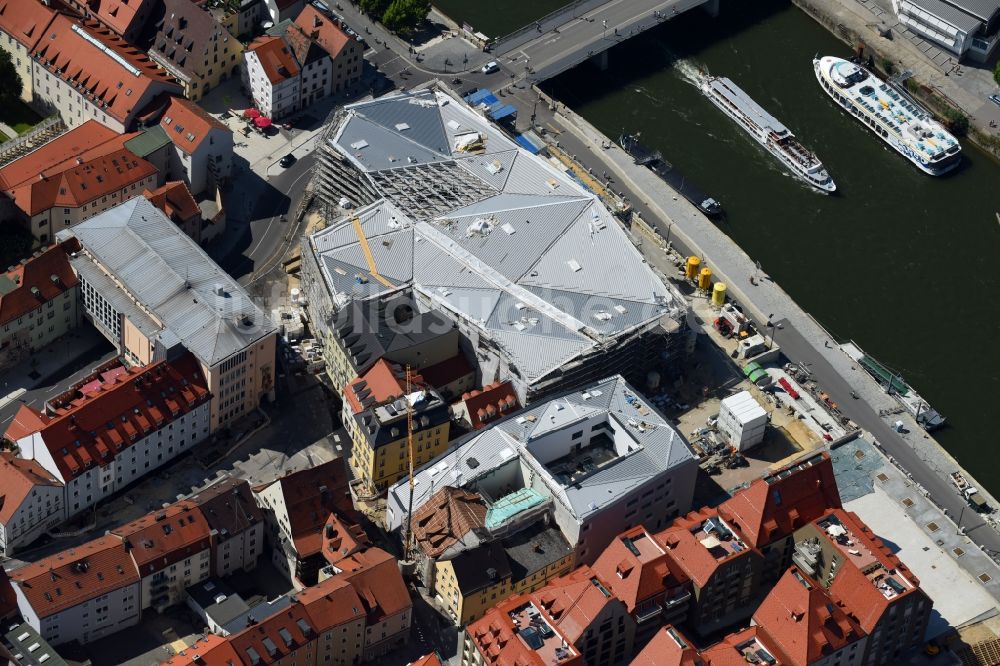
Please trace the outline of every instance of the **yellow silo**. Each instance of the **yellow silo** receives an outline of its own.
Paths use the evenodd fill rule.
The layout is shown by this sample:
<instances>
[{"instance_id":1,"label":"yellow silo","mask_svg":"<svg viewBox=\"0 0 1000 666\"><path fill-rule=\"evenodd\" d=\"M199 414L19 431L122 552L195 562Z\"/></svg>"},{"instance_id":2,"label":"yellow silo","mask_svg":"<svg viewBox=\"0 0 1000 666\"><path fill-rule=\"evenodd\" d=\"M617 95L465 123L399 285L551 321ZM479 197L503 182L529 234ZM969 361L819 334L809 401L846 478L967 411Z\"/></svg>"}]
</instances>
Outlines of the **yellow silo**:
<instances>
[{"instance_id":1,"label":"yellow silo","mask_svg":"<svg viewBox=\"0 0 1000 666\"><path fill-rule=\"evenodd\" d=\"M712 292L712 304L720 307L725 304L726 296L726 284L721 282L716 282Z\"/></svg>"},{"instance_id":2,"label":"yellow silo","mask_svg":"<svg viewBox=\"0 0 1000 666\"><path fill-rule=\"evenodd\" d=\"M702 290L710 290L712 273L711 268L705 267L700 270L698 281L698 288Z\"/></svg>"},{"instance_id":3,"label":"yellow silo","mask_svg":"<svg viewBox=\"0 0 1000 666\"><path fill-rule=\"evenodd\" d=\"M686 265L685 275L688 280L693 280L696 278L701 262L697 256L689 256Z\"/></svg>"}]
</instances>

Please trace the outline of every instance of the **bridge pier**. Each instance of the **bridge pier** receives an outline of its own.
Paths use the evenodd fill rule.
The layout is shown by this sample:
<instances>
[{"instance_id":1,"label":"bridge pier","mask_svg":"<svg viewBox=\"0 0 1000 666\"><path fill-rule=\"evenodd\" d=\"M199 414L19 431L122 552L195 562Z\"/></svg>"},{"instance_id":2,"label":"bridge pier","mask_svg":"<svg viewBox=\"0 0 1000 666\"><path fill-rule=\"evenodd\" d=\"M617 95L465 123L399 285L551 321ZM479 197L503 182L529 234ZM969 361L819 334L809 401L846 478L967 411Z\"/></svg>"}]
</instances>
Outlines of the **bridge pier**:
<instances>
[{"instance_id":1,"label":"bridge pier","mask_svg":"<svg viewBox=\"0 0 1000 666\"><path fill-rule=\"evenodd\" d=\"M707 12L713 17L718 17L720 10L720 0L706 0L708 1L701 5L702 9Z\"/></svg>"},{"instance_id":2,"label":"bridge pier","mask_svg":"<svg viewBox=\"0 0 1000 666\"><path fill-rule=\"evenodd\" d=\"M596 64L601 71L606 71L608 67L609 61L609 52L605 50L595 55L589 59L595 64Z\"/></svg>"}]
</instances>

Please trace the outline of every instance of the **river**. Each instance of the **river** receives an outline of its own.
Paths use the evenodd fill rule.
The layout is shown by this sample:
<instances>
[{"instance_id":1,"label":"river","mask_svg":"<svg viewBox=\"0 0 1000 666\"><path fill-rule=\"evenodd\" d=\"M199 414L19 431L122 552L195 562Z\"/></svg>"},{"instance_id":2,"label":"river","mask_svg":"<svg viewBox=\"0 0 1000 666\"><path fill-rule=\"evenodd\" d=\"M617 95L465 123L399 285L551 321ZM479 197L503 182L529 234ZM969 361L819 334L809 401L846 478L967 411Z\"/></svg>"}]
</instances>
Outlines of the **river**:
<instances>
[{"instance_id":1,"label":"river","mask_svg":"<svg viewBox=\"0 0 1000 666\"><path fill-rule=\"evenodd\" d=\"M873 356L900 372L933 406L948 417L948 425L934 436L994 494L1000 494L1000 476L987 472L1000 464L1000 437L990 418L1000 392L1000 308L996 300L1000 287L1000 167L967 144L961 170L942 179L925 176L835 106L816 83L810 62L815 53L850 56L850 50L797 8L778 0L724 3L718 19L696 10L614 48L605 73L586 63L544 86L610 137L634 130L685 174L722 202L728 214L721 227L799 303L839 339L852 339ZM775 160L704 99L691 81L699 69L730 77L820 156L838 184L838 195L821 195L780 170ZM507 1L504 6L538 4Z\"/></svg>"}]
</instances>

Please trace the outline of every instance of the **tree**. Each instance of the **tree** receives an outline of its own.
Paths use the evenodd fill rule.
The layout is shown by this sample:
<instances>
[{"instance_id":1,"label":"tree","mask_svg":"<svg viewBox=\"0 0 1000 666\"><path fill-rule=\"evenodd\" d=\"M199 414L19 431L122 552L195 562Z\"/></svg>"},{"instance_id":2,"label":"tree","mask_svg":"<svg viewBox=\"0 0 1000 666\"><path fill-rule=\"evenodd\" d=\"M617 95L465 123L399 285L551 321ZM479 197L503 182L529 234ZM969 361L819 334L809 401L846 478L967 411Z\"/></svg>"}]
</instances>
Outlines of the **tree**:
<instances>
[{"instance_id":1,"label":"tree","mask_svg":"<svg viewBox=\"0 0 1000 666\"><path fill-rule=\"evenodd\" d=\"M360 0L359 5L362 11L377 19L383 15L390 5L391 0Z\"/></svg>"},{"instance_id":2,"label":"tree","mask_svg":"<svg viewBox=\"0 0 1000 666\"><path fill-rule=\"evenodd\" d=\"M960 136L967 133L969 126L969 120L967 116L957 109L949 109L945 114L945 119L948 126L952 133Z\"/></svg>"},{"instance_id":3,"label":"tree","mask_svg":"<svg viewBox=\"0 0 1000 666\"><path fill-rule=\"evenodd\" d=\"M1000 61L998 61L993 74L995 80L1000 86Z\"/></svg>"},{"instance_id":4,"label":"tree","mask_svg":"<svg viewBox=\"0 0 1000 666\"><path fill-rule=\"evenodd\" d=\"M5 50L0 50L0 99L14 99L20 97L23 87L23 82L12 60L10 53Z\"/></svg>"},{"instance_id":5,"label":"tree","mask_svg":"<svg viewBox=\"0 0 1000 666\"><path fill-rule=\"evenodd\" d=\"M430 10L430 0L393 0L382 16L382 23L392 31L406 34L410 32L420 24L426 17Z\"/></svg>"}]
</instances>

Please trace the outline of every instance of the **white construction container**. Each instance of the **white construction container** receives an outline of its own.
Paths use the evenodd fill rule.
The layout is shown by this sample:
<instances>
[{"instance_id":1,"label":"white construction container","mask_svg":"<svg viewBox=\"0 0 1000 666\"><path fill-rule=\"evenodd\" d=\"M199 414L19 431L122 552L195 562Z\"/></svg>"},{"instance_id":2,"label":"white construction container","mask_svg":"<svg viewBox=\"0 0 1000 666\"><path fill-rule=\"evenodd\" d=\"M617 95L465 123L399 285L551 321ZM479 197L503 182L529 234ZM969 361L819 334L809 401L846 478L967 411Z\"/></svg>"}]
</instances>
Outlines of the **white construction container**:
<instances>
[{"instance_id":1,"label":"white construction container","mask_svg":"<svg viewBox=\"0 0 1000 666\"><path fill-rule=\"evenodd\" d=\"M719 431L731 446L740 451L748 449L762 442L768 421L768 414L754 398L749 391L743 391L721 401L721 406L717 426Z\"/></svg>"}]
</instances>

